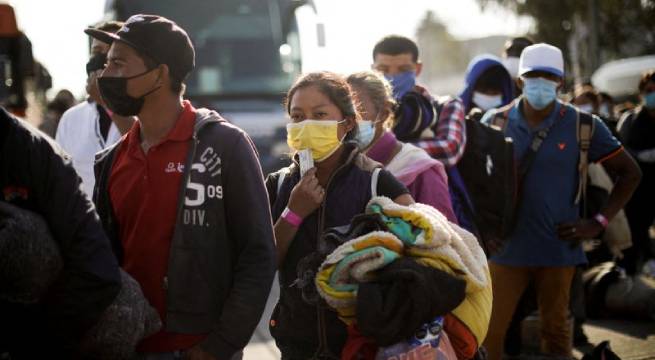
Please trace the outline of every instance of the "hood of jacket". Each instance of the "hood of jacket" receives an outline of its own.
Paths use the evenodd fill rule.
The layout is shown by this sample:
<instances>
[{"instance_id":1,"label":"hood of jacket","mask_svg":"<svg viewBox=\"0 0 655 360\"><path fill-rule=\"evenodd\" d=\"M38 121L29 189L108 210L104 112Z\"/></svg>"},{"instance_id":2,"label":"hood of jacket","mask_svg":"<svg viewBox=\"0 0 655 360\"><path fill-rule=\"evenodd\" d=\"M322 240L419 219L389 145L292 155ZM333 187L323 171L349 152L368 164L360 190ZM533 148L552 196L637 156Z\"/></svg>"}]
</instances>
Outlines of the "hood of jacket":
<instances>
[{"instance_id":1,"label":"hood of jacket","mask_svg":"<svg viewBox=\"0 0 655 360\"><path fill-rule=\"evenodd\" d=\"M473 105L472 99L475 86L478 80L483 73L490 68L496 66L500 66L503 70L503 80L501 85L502 93L502 102L499 107L503 106L509 103L513 100L513 87L512 78L503 65L500 58L490 54L478 55L470 61L466 72L465 83L465 87L459 96L464 103L466 114L472 109Z\"/></svg>"}]
</instances>

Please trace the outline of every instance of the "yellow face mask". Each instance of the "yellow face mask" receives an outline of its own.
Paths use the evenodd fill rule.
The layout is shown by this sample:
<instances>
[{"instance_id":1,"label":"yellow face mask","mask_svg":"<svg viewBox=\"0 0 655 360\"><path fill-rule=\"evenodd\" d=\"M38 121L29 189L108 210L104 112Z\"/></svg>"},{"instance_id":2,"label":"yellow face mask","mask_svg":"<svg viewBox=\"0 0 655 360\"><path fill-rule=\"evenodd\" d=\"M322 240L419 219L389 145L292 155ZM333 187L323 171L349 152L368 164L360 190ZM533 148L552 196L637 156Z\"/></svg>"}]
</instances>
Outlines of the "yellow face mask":
<instances>
[{"instance_id":1,"label":"yellow face mask","mask_svg":"<svg viewBox=\"0 0 655 360\"><path fill-rule=\"evenodd\" d=\"M301 122L287 124L287 145L295 152L306 149L310 149L312 153L312 157L316 162L320 162L326 159L334 153L341 145L341 141L338 137L338 125L345 121L327 120L305 120Z\"/></svg>"}]
</instances>

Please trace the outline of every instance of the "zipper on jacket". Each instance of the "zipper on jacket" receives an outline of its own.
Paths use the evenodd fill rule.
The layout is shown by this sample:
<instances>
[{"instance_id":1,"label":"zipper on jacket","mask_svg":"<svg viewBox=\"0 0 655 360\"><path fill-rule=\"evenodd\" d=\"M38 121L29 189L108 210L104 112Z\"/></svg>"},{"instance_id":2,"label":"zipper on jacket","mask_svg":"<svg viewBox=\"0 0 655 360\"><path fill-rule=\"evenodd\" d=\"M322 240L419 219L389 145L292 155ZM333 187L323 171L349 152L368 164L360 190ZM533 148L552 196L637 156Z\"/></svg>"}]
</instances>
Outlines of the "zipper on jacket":
<instances>
[{"instance_id":1,"label":"zipper on jacket","mask_svg":"<svg viewBox=\"0 0 655 360\"><path fill-rule=\"evenodd\" d=\"M319 341L318 347L312 359L320 359L324 358L333 359L337 359L339 358L330 352L327 337L327 331L325 323L325 308L321 303L316 306L317 311L318 329L317 329ZM351 164L353 158L351 156L346 162L337 168L329 178L326 185L324 198L318 210L318 214L317 241L319 241L325 226L325 219L327 196L330 186L335 177L347 166Z\"/></svg>"},{"instance_id":2,"label":"zipper on jacket","mask_svg":"<svg viewBox=\"0 0 655 360\"><path fill-rule=\"evenodd\" d=\"M181 184L181 188L177 190L179 195L178 204L176 214L176 225L181 216L184 204L184 200L186 187L191 175L191 166L195 157L196 152L199 141L197 137L197 132L192 135L192 143L189 155L184 169L183 180ZM163 280L163 289L168 291L168 276L166 275ZM177 230L177 226L175 226L173 236L174 237ZM170 265L167 271L170 270ZM169 257L169 264L170 262L170 255Z\"/></svg>"}]
</instances>

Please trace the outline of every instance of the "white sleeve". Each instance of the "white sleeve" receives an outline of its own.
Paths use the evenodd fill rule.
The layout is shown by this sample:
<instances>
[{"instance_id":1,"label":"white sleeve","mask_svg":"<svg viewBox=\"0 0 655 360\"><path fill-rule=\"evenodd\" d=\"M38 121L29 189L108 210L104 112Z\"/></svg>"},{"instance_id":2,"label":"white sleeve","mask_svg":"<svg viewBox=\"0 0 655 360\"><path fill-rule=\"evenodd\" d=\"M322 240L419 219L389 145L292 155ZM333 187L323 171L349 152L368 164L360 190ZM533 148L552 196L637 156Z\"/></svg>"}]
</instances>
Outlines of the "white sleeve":
<instances>
[{"instance_id":1,"label":"white sleeve","mask_svg":"<svg viewBox=\"0 0 655 360\"><path fill-rule=\"evenodd\" d=\"M66 111L62 116L58 125L55 138L56 142L68 153L72 152L71 151L71 141L73 141L71 132L69 128L70 124L73 120L72 118L71 111Z\"/></svg>"}]
</instances>

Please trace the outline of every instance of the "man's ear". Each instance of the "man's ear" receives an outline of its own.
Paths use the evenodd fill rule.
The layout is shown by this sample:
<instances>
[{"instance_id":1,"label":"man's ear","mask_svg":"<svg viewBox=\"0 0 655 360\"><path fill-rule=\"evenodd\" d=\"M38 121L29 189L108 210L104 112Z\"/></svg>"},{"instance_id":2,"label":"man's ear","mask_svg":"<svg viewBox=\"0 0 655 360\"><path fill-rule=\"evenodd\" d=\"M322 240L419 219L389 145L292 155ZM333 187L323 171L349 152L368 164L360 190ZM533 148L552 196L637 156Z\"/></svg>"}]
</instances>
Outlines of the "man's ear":
<instances>
[{"instance_id":1,"label":"man's ear","mask_svg":"<svg viewBox=\"0 0 655 360\"><path fill-rule=\"evenodd\" d=\"M421 61L417 62L416 67L416 76L418 77L420 74L422 70L423 65Z\"/></svg>"},{"instance_id":2,"label":"man's ear","mask_svg":"<svg viewBox=\"0 0 655 360\"><path fill-rule=\"evenodd\" d=\"M158 85L162 85L170 80L170 75L169 70L170 72L168 65L164 64L160 64L159 66L158 64L158 70L157 83Z\"/></svg>"},{"instance_id":3,"label":"man's ear","mask_svg":"<svg viewBox=\"0 0 655 360\"><path fill-rule=\"evenodd\" d=\"M515 80L516 85L519 89L523 90L524 85L523 81L521 77L517 77Z\"/></svg>"}]
</instances>

